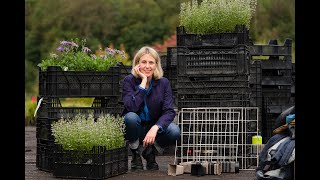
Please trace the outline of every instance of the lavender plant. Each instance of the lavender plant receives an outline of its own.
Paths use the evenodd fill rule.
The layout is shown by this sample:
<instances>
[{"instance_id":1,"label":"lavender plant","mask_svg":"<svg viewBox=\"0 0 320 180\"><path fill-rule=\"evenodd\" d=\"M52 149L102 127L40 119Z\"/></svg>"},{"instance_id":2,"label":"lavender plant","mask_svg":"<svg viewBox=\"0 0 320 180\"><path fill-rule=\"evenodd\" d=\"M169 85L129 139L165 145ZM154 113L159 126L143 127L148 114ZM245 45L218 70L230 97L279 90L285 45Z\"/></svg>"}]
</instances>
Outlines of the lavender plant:
<instances>
[{"instance_id":1,"label":"lavender plant","mask_svg":"<svg viewBox=\"0 0 320 180\"><path fill-rule=\"evenodd\" d=\"M59 46L57 48L55 53L50 53L49 57L43 59L38 65L42 71L46 70L48 66L60 66L63 70L92 71L106 71L111 67L122 61L122 59L125 59L125 52L116 49L108 48L105 49L103 55L97 55L93 54L91 49L86 46L86 39L80 40L77 38L70 41L61 41ZM79 41L82 44L79 47Z\"/></svg>"},{"instance_id":2,"label":"lavender plant","mask_svg":"<svg viewBox=\"0 0 320 180\"><path fill-rule=\"evenodd\" d=\"M73 118L69 118L61 119L51 124L52 129L52 133L55 139L55 143L61 144L64 150L90 151L93 146L102 146L106 147L106 150L120 148L125 146L125 141L124 137L125 131L124 118L119 116L115 116L108 114L101 114L95 122L94 120L93 112L87 116L82 114L78 114Z\"/></svg>"},{"instance_id":3,"label":"lavender plant","mask_svg":"<svg viewBox=\"0 0 320 180\"><path fill-rule=\"evenodd\" d=\"M257 4L257 0L204 0L199 4L197 0L191 0L193 1L185 2L180 4L180 13L179 17L180 19L180 26L184 26L187 33L204 34L214 33L229 32L233 32L236 25L245 25L250 30L250 22L255 12Z\"/></svg>"}]
</instances>

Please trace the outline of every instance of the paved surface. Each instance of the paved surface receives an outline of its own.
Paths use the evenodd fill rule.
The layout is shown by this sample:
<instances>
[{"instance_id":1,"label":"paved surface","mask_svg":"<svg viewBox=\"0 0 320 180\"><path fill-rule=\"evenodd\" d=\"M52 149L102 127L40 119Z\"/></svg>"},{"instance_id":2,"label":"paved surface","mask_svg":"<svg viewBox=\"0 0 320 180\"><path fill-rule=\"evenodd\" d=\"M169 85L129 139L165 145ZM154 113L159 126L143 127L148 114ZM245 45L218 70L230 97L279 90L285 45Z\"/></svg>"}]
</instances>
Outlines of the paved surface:
<instances>
[{"instance_id":1,"label":"paved surface","mask_svg":"<svg viewBox=\"0 0 320 180\"><path fill-rule=\"evenodd\" d=\"M149 179L156 180L160 180L166 179L170 180L177 179L202 179L219 180L223 179L224 180L255 180L254 170L242 170L238 173L223 173L220 175L207 175L199 177L193 176L189 174L184 174L177 176L171 176L167 175L167 167L169 163L173 163L174 159L174 156L157 156L156 159L159 165L160 170L154 171L150 171L144 170L136 172L131 172L130 170L124 174L109 178L107 179L118 180L131 179L131 180L135 179L144 180ZM36 126L26 126L25 129L25 180L33 180L38 179L43 180L64 179L62 178L58 178L54 177L52 173L40 170L36 166ZM129 168L130 166L130 162L131 158L129 155Z\"/></svg>"}]
</instances>

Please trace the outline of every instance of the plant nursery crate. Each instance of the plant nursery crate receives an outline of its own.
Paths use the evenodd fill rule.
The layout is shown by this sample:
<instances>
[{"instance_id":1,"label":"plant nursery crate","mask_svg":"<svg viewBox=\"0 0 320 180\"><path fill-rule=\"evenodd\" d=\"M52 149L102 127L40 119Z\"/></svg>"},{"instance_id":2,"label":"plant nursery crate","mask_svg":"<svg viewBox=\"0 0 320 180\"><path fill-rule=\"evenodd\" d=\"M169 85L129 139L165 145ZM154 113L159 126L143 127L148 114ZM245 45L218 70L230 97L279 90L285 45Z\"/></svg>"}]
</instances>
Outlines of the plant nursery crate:
<instances>
[{"instance_id":1,"label":"plant nursery crate","mask_svg":"<svg viewBox=\"0 0 320 180\"><path fill-rule=\"evenodd\" d=\"M266 105L264 104L265 113L274 113L279 114L286 110L287 109L294 105L295 104L288 104L290 103L283 105Z\"/></svg>"},{"instance_id":2,"label":"plant nursery crate","mask_svg":"<svg viewBox=\"0 0 320 180\"><path fill-rule=\"evenodd\" d=\"M53 174L55 177L64 178L102 179L116 176L122 174L127 173L128 169L128 149L125 147L109 150L104 147L100 146L93 147L91 151L64 150L61 145L56 145L54 149L54 165Z\"/></svg>"},{"instance_id":3,"label":"plant nursery crate","mask_svg":"<svg viewBox=\"0 0 320 180\"><path fill-rule=\"evenodd\" d=\"M206 97L201 95L184 95L178 94L178 109L185 108L207 107L248 107L250 104L250 100L248 95L247 94L237 95L231 95L233 98L230 97L230 94L225 94L229 96L224 98L218 95L217 95L206 96L208 98L204 98Z\"/></svg>"},{"instance_id":4,"label":"plant nursery crate","mask_svg":"<svg viewBox=\"0 0 320 180\"><path fill-rule=\"evenodd\" d=\"M177 64L177 47L168 47L167 50L167 58L168 66L175 66L176 68Z\"/></svg>"},{"instance_id":5,"label":"plant nursery crate","mask_svg":"<svg viewBox=\"0 0 320 180\"><path fill-rule=\"evenodd\" d=\"M273 77L275 76L262 76L261 83L261 85L291 85L292 83L291 81L291 77L285 76Z\"/></svg>"},{"instance_id":6,"label":"plant nursery crate","mask_svg":"<svg viewBox=\"0 0 320 180\"><path fill-rule=\"evenodd\" d=\"M263 102L265 103L262 103L266 106L281 106L285 105L290 104L290 101L291 97L263 97Z\"/></svg>"},{"instance_id":7,"label":"plant nursery crate","mask_svg":"<svg viewBox=\"0 0 320 180\"><path fill-rule=\"evenodd\" d=\"M96 97L90 107L62 107L61 103L59 98L55 97L43 97L43 100L42 100L36 115L41 118L49 118L49 119L62 117L61 114L65 114L65 112L70 112L73 117L74 112L75 113L81 112L84 113L90 113L92 112L100 114L101 113L108 113L116 115L122 113L123 106L119 104L119 100L120 96L114 96L112 97Z\"/></svg>"},{"instance_id":8,"label":"plant nursery crate","mask_svg":"<svg viewBox=\"0 0 320 180\"><path fill-rule=\"evenodd\" d=\"M165 69L166 69L166 68L168 65L167 59L167 55L165 54L161 55L160 54L160 59L162 68Z\"/></svg>"},{"instance_id":9,"label":"plant nursery crate","mask_svg":"<svg viewBox=\"0 0 320 180\"><path fill-rule=\"evenodd\" d=\"M250 39L249 36L249 32L245 25L238 25L236 26L235 27L234 32L217 33L205 34L197 34L187 33L184 26L181 26L176 28L177 36L177 46L235 46L241 44L249 44Z\"/></svg>"},{"instance_id":10,"label":"plant nursery crate","mask_svg":"<svg viewBox=\"0 0 320 180\"><path fill-rule=\"evenodd\" d=\"M233 74L231 75L240 74L249 74L250 62L250 56L246 45L240 45L239 46L228 48L215 47L203 49L195 49L184 47L178 47L177 51L178 75L220 75Z\"/></svg>"},{"instance_id":11,"label":"plant nursery crate","mask_svg":"<svg viewBox=\"0 0 320 180\"><path fill-rule=\"evenodd\" d=\"M290 73L292 68L291 62L292 64L291 59L289 60L261 60L261 65L262 73L264 73L264 71L262 70L269 69L270 69L274 71L279 69L280 70L288 70Z\"/></svg>"},{"instance_id":12,"label":"plant nursery crate","mask_svg":"<svg viewBox=\"0 0 320 180\"><path fill-rule=\"evenodd\" d=\"M46 140L54 140L52 133L51 125L53 121L54 122L58 121L60 119L74 118L76 115L80 113L86 116L87 116L92 113L93 113L95 119L96 119L102 114L108 114L119 115L122 113L123 107L119 106L120 107L61 107L51 108L47 109L49 115L45 118L41 118L42 123L37 124L36 133L37 138L40 138Z\"/></svg>"},{"instance_id":13,"label":"plant nursery crate","mask_svg":"<svg viewBox=\"0 0 320 180\"><path fill-rule=\"evenodd\" d=\"M207 94L215 93L219 92L223 93L232 91L232 89L237 88L241 89L245 88L245 89L249 87L248 75L223 76L210 76L206 75L208 76L197 77L187 76L178 76L178 85L177 87L179 92L183 93L197 91L202 91L207 92Z\"/></svg>"},{"instance_id":14,"label":"plant nursery crate","mask_svg":"<svg viewBox=\"0 0 320 180\"><path fill-rule=\"evenodd\" d=\"M261 61L259 60L251 60L250 62L250 66L249 83L252 84L261 84L261 76L262 78L261 69Z\"/></svg>"},{"instance_id":15,"label":"plant nursery crate","mask_svg":"<svg viewBox=\"0 0 320 180\"><path fill-rule=\"evenodd\" d=\"M290 39L286 39L284 43L284 45L276 45L272 44L264 45L254 45L249 47L250 51L250 54L254 56L291 56L292 52L292 40Z\"/></svg>"},{"instance_id":16,"label":"plant nursery crate","mask_svg":"<svg viewBox=\"0 0 320 180\"><path fill-rule=\"evenodd\" d=\"M263 144L266 144L268 141L273 135L273 131L275 128L275 124L276 118L282 113L270 113L265 112L262 116L262 136Z\"/></svg>"},{"instance_id":17,"label":"plant nursery crate","mask_svg":"<svg viewBox=\"0 0 320 180\"><path fill-rule=\"evenodd\" d=\"M267 85L269 86L263 85L262 88L262 96L265 97L291 97L291 86L289 85Z\"/></svg>"},{"instance_id":18,"label":"plant nursery crate","mask_svg":"<svg viewBox=\"0 0 320 180\"><path fill-rule=\"evenodd\" d=\"M36 159L36 167L41 170L51 172L53 169L53 161L54 163L53 156L53 146L54 142L51 140L49 140L37 139Z\"/></svg>"},{"instance_id":19,"label":"plant nursery crate","mask_svg":"<svg viewBox=\"0 0 320 180\"><path fill-rule=\"evenodd\" d=\"M108 71L64 71L58 66L49 66L46 72L43 75L40 71L41 76L46 76L40 79L39 84L39 90L40 96L61 97L89 97L106 96L110 96L119 95L120 68L119 66L110 67Z\"/></svg>"},{"instance_id":20,"label":"plant nursery crate","mask_svg":"<svg viewBox=\"0 0 320 180\"><path fill-rule=\"evenodd\" d=\"M290 77L290 78L292 77L292 73L291 69L278 69L274 68L276 69L262 69L261 72L262 77Z\"/></svg>"}]
</instances>

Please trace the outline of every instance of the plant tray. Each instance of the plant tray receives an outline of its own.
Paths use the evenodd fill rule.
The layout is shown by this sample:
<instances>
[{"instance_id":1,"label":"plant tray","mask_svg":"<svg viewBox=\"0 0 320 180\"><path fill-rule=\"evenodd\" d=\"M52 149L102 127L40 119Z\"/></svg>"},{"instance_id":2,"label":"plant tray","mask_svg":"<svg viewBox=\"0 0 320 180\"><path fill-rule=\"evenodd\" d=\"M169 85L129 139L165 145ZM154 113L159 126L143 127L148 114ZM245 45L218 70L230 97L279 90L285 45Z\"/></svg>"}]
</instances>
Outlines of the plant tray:
<instances>
[{"instance_id":1,"label":"plant tray","mask_svg":"<svg viewBox=\"0 0 320 180\"><path fill-rule=\"evenodd\" d=\"M61 97L89 97L106 96L119 95L120 68L116 66L112 67L107 71L64 71L58 66L49 66L46 72L39 72L39 92L40 96Z\"/></svg>"},{"instance_id":2,"label":"plant tray","mask_svg":"<svg viewBox=\"0 0 320 180\"><path fill-rule=\"evenodd\" d=\"M128 151L126 147L119 148L111 150L106 150L106 148L101 146L93 147L91 151L63 150L62 145L55 145L54 153L54 161L53 176L61 178L70 178L93 179L103 179L119 175L128 172Z\"/></svg>"}]
</instances>

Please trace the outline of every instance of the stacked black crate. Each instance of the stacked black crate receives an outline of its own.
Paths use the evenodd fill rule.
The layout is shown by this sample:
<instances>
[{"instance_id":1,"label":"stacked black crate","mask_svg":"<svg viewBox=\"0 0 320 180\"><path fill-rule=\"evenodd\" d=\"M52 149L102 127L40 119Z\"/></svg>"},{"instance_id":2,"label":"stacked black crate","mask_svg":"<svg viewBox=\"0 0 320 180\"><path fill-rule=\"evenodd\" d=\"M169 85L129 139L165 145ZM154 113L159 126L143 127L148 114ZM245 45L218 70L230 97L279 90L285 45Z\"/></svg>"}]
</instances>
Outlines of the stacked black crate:
<instances>
[{"instance_id":1,"label":"stacked black crate","mask_svg":"<svg viewBox=\"0 0 320 180\"><path fill-rule=\"evenodd\" d=\"M249 41L250 43L249 32L245 26L236 26L234 32L205 34L203 35L186 33L184 27L177 27L177 46L175 49L177 58L177 93L178 109L186 108L209 107L250 107L250 89L249 84L250 60ZM241 142L250 138L241 138L238 143L243 145L252 142ZM168 55L168 63L171 56ZM241 156L247 156L239 152Z\"/></svg>"},{"instance_id":2,"label":"stacked black crate","mask_svg":"<svg viewBox=\"0 0 320 180\"><path fill-rule=\"evenodd\" d=\"M261 76L261 61L257 60L252 60L251 58L250 65L250 69L249 82L251 94L250 99L250 106L253 107L257 107L259 108L258 121L258 128L261 133L262 127L262 104L262 95Z\"/></svg>"},{"instance_id":3,"label":"stacked black crate","mask_svg":"<svg viewBox=\"0 0 320 180\"><path fill-rule=\"evenodd\" d=\"M177 68L178 72L177 87L177 94L178 108L213 107L246 107L250 105L250 92L248 74L249 76L250 58L248 46L249 42L249 33L245 26L236 26L234 32L226 33L217 33L201 35L197 34L190 34L186 33L184 27L177 27Z\"/></svg>"},{"instance_id":4,"label":"stacked black crate","mask_svg":"<svg viewBox=\"0 0 320 180\"><path fill-rule=\"evenodd\" d=\"M291 63L292 42L290 39L286 39L283 45L278 45L276 40L270 40L269 45L254 45L250 47L250 52L252 56L267 57L270 58L262 60L256 59L254 61L260 61L261 65L261 78L262 104L262 129L263 143L266 143L273 134L272 133L275 124L275 120L281 112L293 105L294 105L294 99L291 98L292 80L292 61Z\"/></svg>"},{"instance_id":5,"label":"stacked black crate","mask_svg":"<svg viewBox=\"0 0 320 180\"><path fill-rule=\"evenodd\" d=\"M102 113L108 113L116 115L122 113L122 107L118 102L120 97L119 93L120 67L118 66L111 67L108 71L63 71L59 66L49 66L46 72L39 70L39 87L38 106L36 122L37 122L36 129L37 146L36 165L38 169L51 172L54 167L54 162L53 149L55 144L53 134L52 136L51 123L57 121L62 118L74 117L76 114L81 113L88 116L92 112L96 118ZM63 107L61 104L61 98L94 98L91 107Z\"/></svg>"},{"instance_id":6,"label":"stacked black crate","mask_svg":"<svg viewBox=\"0 0 320 180\"><path fill-rule=\"evenodd\" d=\"M295 63L292 63L292 73L291 88L291 100L294 104L295 100L295 79L296 81L295 74L296 74L295 67Z\"/></svg>"},{"instance_id":7,"label":"stacked black crate","mask_svg":"<svg viewBox=\"0 0 320 180\"><path fill-rule=\"evenodd\" d=\"M167 53L166 57L167 61L167 65L165 69L165 73L164 75L170 82L171 87L174 100L174 108L177 109L178 109L177 92L177 80L178 76L177 71L177 48L175 47L168 47L167 49Z\"/></svg>"}]
</instances>

